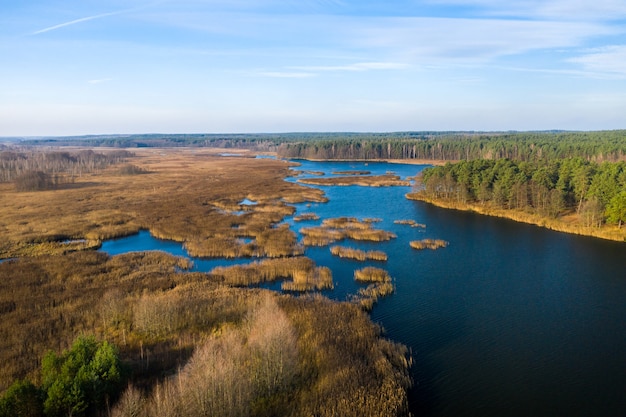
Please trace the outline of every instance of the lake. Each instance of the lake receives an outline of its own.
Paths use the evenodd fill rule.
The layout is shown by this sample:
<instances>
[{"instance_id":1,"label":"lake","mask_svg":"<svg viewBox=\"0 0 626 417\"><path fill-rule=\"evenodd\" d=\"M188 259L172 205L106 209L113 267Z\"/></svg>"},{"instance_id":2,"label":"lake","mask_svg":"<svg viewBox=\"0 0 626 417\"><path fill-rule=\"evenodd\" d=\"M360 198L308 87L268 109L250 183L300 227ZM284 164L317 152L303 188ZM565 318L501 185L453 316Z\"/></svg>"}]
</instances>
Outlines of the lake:
<instances>
[{"instance_id":1,"label":"lake","mask_svg":"<svg viewBox=\"0 0 626 417\"><path fill-rule=\"evenodd\" d=\"M295 232L300 228L320 224L323 218L337 217L380 218L375 227L396 233L398 237L387 242L375 243L346 241L339 244L366 250L382 250L390 256L387 262L359 262L331 256L328 247L306 249L306 255L332 270L336 288L323 294L342 301L361 287L353 281L353 271L368 265L386 268L394 279L396 293L378 301L371 314L372 319L384 327L386 336L409 346L414 357L413 377L416 383L410 394L411 411L420 416L626 416L626 244L560 233L507 220L439 208L403 198L411 187L323 186L329 203L296 204L297 214L312 212L321 216L321 220L299 222L286 219ZM303 165L295 169L306 173L287 181L340 171L369 171L373 176L392 172L404 178L414 176L423 166L383 163L298 161ZM101 250L114 254L137 250L162 250L181 256L187 256L179 243L158 240L144 232L131 237L104 242ZM417 251L409 247L409 241L426 238L445 239L450 245L443 249ZM243 262L239 260L194 260L194 270L207 271L216 266ZM393 223L405 218L427 225L424 229Z\"/></svg>"}]
</instances>

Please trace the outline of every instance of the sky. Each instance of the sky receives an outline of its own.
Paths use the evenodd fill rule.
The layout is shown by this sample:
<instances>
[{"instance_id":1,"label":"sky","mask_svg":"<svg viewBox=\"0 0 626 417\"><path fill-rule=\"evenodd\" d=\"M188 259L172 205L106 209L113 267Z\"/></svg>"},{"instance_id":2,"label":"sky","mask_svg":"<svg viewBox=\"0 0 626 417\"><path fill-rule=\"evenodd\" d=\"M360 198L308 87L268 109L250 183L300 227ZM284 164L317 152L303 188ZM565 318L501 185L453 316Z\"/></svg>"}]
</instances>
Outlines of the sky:
<instances>
[{"instance_id":1,"label":"sky","mask_svg":"<svg viewBox=\"0 0 626 417\"><path fill-rule=\"evenodd\" d=\"M364 132L479 130L597 130L626 128L626 0L264 0L0 0L0 136L53 136L95 134L172 133L333 132L341 131Z\"/></svg>"}]
</instances>

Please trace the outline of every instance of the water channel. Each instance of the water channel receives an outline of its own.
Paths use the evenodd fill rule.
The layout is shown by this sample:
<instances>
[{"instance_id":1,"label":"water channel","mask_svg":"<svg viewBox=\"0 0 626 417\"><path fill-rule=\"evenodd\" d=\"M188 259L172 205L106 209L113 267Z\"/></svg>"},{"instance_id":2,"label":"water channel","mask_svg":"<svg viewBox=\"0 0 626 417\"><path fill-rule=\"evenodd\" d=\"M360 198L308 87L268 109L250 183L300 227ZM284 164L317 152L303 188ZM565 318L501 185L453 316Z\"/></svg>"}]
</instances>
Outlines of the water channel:
<instances>
[{"instance_id":1,"label":"water channel","mask_svg":"<svg viewBox=\"0 0 626 417\"><path fill-rule=\"evenodd\" d=\"M370 317L384 327L386 336L409 346L414 357L413 377L416 383L409 396L415 416L626 416L626 244L560 233L507 220L438 208L403 198L411 187L323 186L329 203L296 204L297 214L312 212L323 218L347 216L382 219L375 227L397 233L397 239L382 243L346 242L342 245L368 250L382 250L390 256L387 262L357 262L332 256L327 247L306 249L306 254L318 264L331 267L336 288L324 294L342 301L360 288L353 280L353 270L369 265L385 268L394 278L396 292L375 305ZM383 163L298 161L303 165L295 169L305 173L288 181L324 172L327 177L333 172L357 170L380 174L391 171L404 178L414 176L423 166ZM142 250L163 250L179 256L188 256L178 243L153 239L147 231L134 236L105 242L101 249L111 254ZM444 239L451 244L444 249L417 251L409 247L409 241L426 238ZM194 259L195 271L209 271L212 267L250 261ZM286 219L293 229L320 224L321 220L298 222ZM421 229L393 222L409 218L427 226Z\"/></svg>"}]
</instances>

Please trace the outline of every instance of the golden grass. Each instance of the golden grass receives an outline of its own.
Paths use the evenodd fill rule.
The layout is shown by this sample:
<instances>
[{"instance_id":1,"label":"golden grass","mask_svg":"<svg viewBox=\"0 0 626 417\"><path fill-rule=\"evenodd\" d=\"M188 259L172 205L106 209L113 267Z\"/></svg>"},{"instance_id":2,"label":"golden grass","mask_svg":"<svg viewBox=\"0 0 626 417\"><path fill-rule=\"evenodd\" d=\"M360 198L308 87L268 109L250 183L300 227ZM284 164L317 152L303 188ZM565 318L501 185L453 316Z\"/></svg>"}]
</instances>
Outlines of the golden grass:
<instances>
[{"instance_id":1,"label":"golden grass","mask_svg":"<svg viewBox=\"0 0 626 417\"><path fill-rule=\"evenodd\" d=\"M238 265L226 267L217 267L212 270L211 274L222 280L225 284L237 286L247 286L284 279L290 279L293 281L283 283L283 289L293 291L306 291L333 288L332 275L329 269L325 267L316 267L315 263L309 258L303 257L291 257L289 258L269 259L247 265Z\"/></svg>"},{"instance_id":2,"label":"golden grass","mask_svg":"<svg viewBox=\"0 0 626 417\"><path fill-rule=\"evenodd\" d=\"M345 239L379 242L386 241L396 237L394 233L378 229L372 228L373 219L361 220L350 217L342 217L338 218L325 219L321 226L315 227L303 228L299 231L303 236L303 244L306 246L323 246Z\"/></svg>"},{"instance_id":3,"label":"golden grass","mask_svg":"<svg viewBox=\"0 0 626 417\"><path fill-rule=\"evenodd\" d=\"M557 231L580 235L590 236L615 241L626 242L626 228L620 228L615 225L604 225L600 227L591 227L582 225L579 221L576 216L567 215L559 218L550 218L527 212L521 210L496 208L489 205L472 204L436 199L428 197L420 193L409 193L405 197L412 200L425 202L440 207L450 209L475 212L479 214L497 217L505 218L519 222L531 224Z\"/></svg>"},{"instance_id":4,"label":"golden grass","mask_svg":"<svg viewBox=\"0 0 626 417\"><path fill-rule=\"evenodd\" d=\"M119 168L115 166L96 174L83 175L70 186L54 190L33 192L16 192L11 183L0 184L0 235L4 236L0 243L0 259L28 255L62 253L68 250L63 241L70 239L87 239L95 241L132 234L147 228L154 236L179 241L202 241L213 237L232 238L238 235L255 237L263 231L271 228L294 210L288 203L311 201L318 202L327 201L322 191L283 181L289 170L290 164L278 160L222 157L211 149L172 149L136 149L134 157L128 158L127 163L149 172L141 175L119 175ZM246 207L246 214L238 215L231 213L242 209L239 204L245 197L258 202L255 206ZM238 234L233 234L233 225L238 227ZM191 246L203 246L194 242Z\"/></svg>"},{"instance_id":5,"label":"golden grass","mask_svg":"<svg viewBox=\"0 0 626 417\"><path fill-rule=\"evenodd\" d=\"M319 220L320 216L314 213L303 213L297 216L294 216L293 220L296 222L306 221L311 220Z\"/></svg>"},{"instance_id":6,"label":"golden grass","mask_svg":"<svg viewBox=\"0 0 626 417\"><path fill-rule=\"evenodd\" d=\"M370 175L372 171L362 170L348 170L346 171L335 171L330 173L333 175L356 176L363 175Z\"/></svg>"},{"instance_id":7,"label":"golden grass","mask_svg":"<svg viewBox=\"0 0 626 417\"><path fill-rule=\"evenodd\" d=\"M374 267L365 267L354 272L354 280L361 282L380 282L382 283L391 281L391 277L387 271L383 269Z\"/></svg>"},{"instance_id":8,"label":"golden grass","mask_svg":"<svg viewBox=\"0 0 626 417\"><path fill-rule=\"evenodd\" d=\"M399 220L395 220L394 223L397 224L404 225L408 225L415 228L426 228L426 225L424 224L419 223L414 220L410 219L401 219Z\"/></svg>"},{"instance_id":9,"label":"golden grass","mask_svg":"<svg viewBox=\"0 0 626 417\"><path fill-rule=\"evenodd\" d=\"M388 175L368 176L360 176L356 175L328 178L306 178L297 180L299 183L316 185L352 186L351 185L378 187L387 186L409 186L411 185L410 181L402 180L399 176L386 174Z\"/></svg>"},{"instance_id":10,"label":"golden grass","mask_svg":"<svg viewBox=\"0 0 626 417\"><path fill-rule=\"evenodd\" d=\"M118 345L122 359L132 368L132 388L123 398L125 405L144 404L143 413L167 417L168 404L156 402L156 412L151 414L150 393L166 393L164 380L180 371L193 376L193 367L187 367L195 352L213 353L211 346L236 348L223 350L219 366L243 359L258 385L249 405L253 415L331 416L408 415L407 391L410 359L406 348L382 338L379 330L356 305L332 302L324 298L280 296L260 289L234 288L224 282L240 283L238 273L208 274L179 272L190 266L189 262L160 252L127 254L111 257L93 250L103 239L149 229L153 235L198 246L198 252L223 243L230 250L288 254L299 247L287 230L276 226L291 210L286 202L326 201L321 191L282 181L288 173L289 163L265 159L220 157L211 149L140 149L128 163L149 172L141 175L120 175L117 167L77 179L74 185L52 191L16 193L10 184L0 184L0 258L23 257L0 263L0 393L15 379L27 377L37 383L40 358L50 349L58 352L69 347L77 335L89 333ZM330 271L305 258L292 256L258 262L254 272L244 272L245 278L256 275L266 280L271 275L292 278L294 286L328 288ZM260 353L265 347L293 347L292 338L274 337L267 327L286 320L290 321L277 329L293 329L297 351L296 365L289 361L284 370L294 370L295 375L267 372L269 364ZM274 298L266 320L255 320L265 296ZM222 337L231 338L240 334L246 337L244 344L211 342ZM259 202L237 215L244 197ZM235 372L232 388L238 396L242 374ZM213 373L216 388L228 387L227 380ZM190 379L179 379L189 388L200 387ZM237 240L242 237L255 238L251 245ZM119 416L122 411L113 404L111 415ZM226 390L223 399L234 393Z\"/></svg>"},{"instance_id":11,"label":"golden grass","mask_svg":"<svg viewBox=\"0 0 626 417\"><path fill-rule=\"evenodd\" d=\"M448 246L449 242L439 239L425 239L417 241L411 241L410 246L414 249L418 250L427 249L435 250L439 248L443 248Z\"/></svg>"},{"instance_id":12,"label":"golden grass","mask_svg":"<svg viewBox=\"0 0 626 417\"><path fill-rule=\"evenodd\" d=\"M387 261L388 257L387 254L382 251L377 251L373 250L369 251L365 251L353 248L349 248L340 246L334 246L330 248L330 253L337 257L352 259L362 261L370 260L383 261Z\"/></svg>"},{"instance_id":13,"label":"golden grass","mask_svg":"<svg viewBox=\"0 0 626 417\"><path fill-rule=\"evenodd\" d=\"M356 295L352 297L352 302L358 305L365 310L371 310L380 297L386 296L391 294L396 290L391 282L393 280L387 271L379 268L371 267L367 267L354 271L354 278L357 282L370 283L366 288L361 288Z\"/></svg>"}]
</instances>

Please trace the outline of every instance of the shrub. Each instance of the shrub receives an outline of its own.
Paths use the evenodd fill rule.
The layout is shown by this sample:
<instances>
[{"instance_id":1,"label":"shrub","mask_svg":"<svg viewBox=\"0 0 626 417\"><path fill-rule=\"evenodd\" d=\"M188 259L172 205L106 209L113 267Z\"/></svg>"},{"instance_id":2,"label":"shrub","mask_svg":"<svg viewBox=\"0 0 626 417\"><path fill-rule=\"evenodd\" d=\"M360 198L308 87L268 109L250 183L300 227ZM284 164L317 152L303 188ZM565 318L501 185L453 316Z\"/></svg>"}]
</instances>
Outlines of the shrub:
<instances>
[{"instance_id":1,"label":"shrub","mask_svg":"<svg viewBox=\"0 0 626 417\"><path fill-rule=\"evenodd\" d=\"M53 181L49 175L41 171L27 171L15 179L15 186L17 191L36 191L49 189L53 187Z\"/></svg>"}]
</instances>

